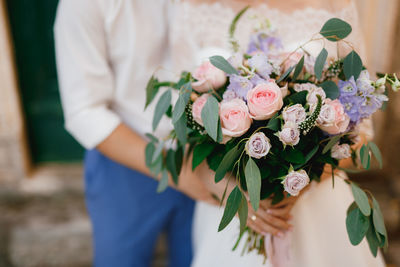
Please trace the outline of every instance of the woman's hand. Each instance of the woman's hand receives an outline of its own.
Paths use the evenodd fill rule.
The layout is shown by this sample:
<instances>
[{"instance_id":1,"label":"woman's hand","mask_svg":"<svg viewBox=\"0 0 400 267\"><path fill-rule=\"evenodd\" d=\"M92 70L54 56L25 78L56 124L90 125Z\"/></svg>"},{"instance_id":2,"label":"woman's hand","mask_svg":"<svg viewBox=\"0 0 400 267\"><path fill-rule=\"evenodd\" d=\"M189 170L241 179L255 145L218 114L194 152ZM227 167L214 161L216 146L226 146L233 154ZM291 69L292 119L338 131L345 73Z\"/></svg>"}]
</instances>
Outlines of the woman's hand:
<instances>
[{"instance_id":1,"label":"woman's hand","mask_svg":"<svg viewBox=\"0 0 400 267\"><path fill-rule=\"evenodd\" d=\"M274 205L271 204L271 199L266 199L261 201L259 209L256 212L248 202L249 211L247 225L252 229L258 233L264 235L267 233L281 237L283 236L286 231L292 229L292 225L287 221L291 218L290 212L298 197L289 197Z\"/></svg>"}]
</instances>

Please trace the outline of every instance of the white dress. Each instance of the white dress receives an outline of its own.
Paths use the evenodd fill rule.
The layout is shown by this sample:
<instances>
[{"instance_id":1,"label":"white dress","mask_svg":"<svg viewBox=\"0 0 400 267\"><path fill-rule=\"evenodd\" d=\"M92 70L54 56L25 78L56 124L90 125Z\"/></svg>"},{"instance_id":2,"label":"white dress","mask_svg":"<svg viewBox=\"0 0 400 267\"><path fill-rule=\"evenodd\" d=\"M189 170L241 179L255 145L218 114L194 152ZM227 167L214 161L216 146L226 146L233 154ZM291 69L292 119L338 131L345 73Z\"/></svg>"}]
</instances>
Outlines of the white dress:
<instances>
[{"instance_id":1,"label":"white dress","mask_svg":"<svg viewBox=\"0 0 400 267\"><path fill-rule=\"evenodd\" d=\"M300 197L292 212L294 229L292 233L292 241L290 245L290 256L292 265L286 267L378 267L385 266L381 254L374 259L365 240L359 246L352 246L348 239L345 224L346 211L353 198L349 186L338 177L346 178L345 173L337 174L334 189L330 179L309 185L311 188ZM230 23L236 12L219 3L209 4L194 4L176 1L173 7L170 20L170 33L171 57L175 71L186 69L191 70L202 60L212 55L219 54L225 56L229 54L229 47L227 34ZM263 257L254 253L241 256L241 246L235 251L231 251L239 233L239 222L236 217L229 226L221 232L217 232L219 222L223 213L223 208L218 207L198 202L195 209L193 233L194 237L194 259L191 267L213 267L272 266L268 259L265 264ZM316 10L312 8L300 9L290 14L286 14L277 9L271 8L264 4L254 9L250 9L239 23L236 35L242 48L246 47L252 27L256 21L253 16L268 18L277 29L277 34L281 38L286 50L291 51L301 43L310 39L313 34L318 32L325 21L332 17L341 17L353 25L353 32L350 40L354 42L362 40L358 29L357 16L354 4L335 12L331 12L323 9ZM306 47L308 51L315 55L321 50L322 42L318 42ZM324 45L333 56L337 51L331 42Z\"/></svg>"}]
</instances>

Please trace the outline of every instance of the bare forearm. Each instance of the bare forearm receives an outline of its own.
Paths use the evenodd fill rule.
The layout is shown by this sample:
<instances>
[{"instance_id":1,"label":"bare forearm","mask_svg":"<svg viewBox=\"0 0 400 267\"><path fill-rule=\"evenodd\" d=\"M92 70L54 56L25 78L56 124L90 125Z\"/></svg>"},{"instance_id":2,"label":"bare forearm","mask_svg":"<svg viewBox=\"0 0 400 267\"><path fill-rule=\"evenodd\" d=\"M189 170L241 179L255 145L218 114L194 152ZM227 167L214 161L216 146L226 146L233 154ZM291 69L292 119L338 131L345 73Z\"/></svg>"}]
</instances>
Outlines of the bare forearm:
<instances>
[{"instance_id":1,"label":"bare forearm","mask_svg":"<svg viewBox=\"0 0 400 267\"><path fill-rule=\"evenodd\" d=\"M127 126L125 124L121 123L104 141L97 146L97 149L106 156L115 161L123 165L147 175L150 176L152 175L146 166L145 161L145 153L144 153L147 142L139 135L132 130Z\"/></svg>"}]
</instances>

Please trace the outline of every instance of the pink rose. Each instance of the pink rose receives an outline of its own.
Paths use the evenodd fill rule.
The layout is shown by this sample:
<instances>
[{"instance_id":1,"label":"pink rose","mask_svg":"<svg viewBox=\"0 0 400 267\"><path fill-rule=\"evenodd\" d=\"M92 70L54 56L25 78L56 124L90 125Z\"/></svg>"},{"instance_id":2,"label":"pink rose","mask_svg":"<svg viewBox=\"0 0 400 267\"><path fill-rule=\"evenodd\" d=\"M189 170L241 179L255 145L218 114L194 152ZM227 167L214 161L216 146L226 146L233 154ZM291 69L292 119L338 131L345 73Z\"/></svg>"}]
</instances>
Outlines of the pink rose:
<instances>
[{"instance_id":1,"label":"pink rose","mask_svg":"<svg viewBox=\"0 0 400 267\"><path fill-rule=\"evenodd\" d=\"M320 129L330 134L339 134L345 132L349 124L350 120L349 116L345 112L343 107L339 100L333 100L329 99L325 99L324 105L322 106L320 114L317 120L317 124Z\"/></svg>"},{"instance_id":2,"label":"pink rose","mask_svg":"<svg viewBox=\"0 0 400 267\"><path fill-rule=\"evenodd\" d=\"M208 61L205 61L194 71L193 76L197 81L192 83L192 88L198 92L206 92L213 89L217 89L223 86L226 82L227 78L225 72L217 68Z\"/></svg>"},{"instance_id":3,"label":"pink rose","mask_svg":"<svg viewBox=\"0 0 400 267\"><path fill-rule=\"evenodd\" d=\"M293 196L297 196L302 189L309 184L310 180L308 175L305 170L301 170L299 171L290 171L285 178L283 182L284 186L284 190Z\"/></svg>"},{"instance_id":4,"label":"pink rose","mask_svg":"<svg viewBox=\"0 0 400 267\"><path fill-rule=\"evenodd\" d=\"M204 106L207 100L210 95L208 94L203 94L195 100L192 106L192 114L193 118L198 124L203 125L203 123L201 117L201 113Z\"/></svg>"},{"instance_id":5,"label":"pink rose","mask_svg":"<svg viewBox=\"0 0 400 267\"><path fill-rule=\"evenodd\" d=\"M283 105L282 94L281 90L275 82L269 82L267 83L260 84L248 91L247 96L247 103L251 116L256 120L265 120L271 118L277 111L281 109Z\"/></svg>"},{"instance_id":6,"label":"pink rose","mask_svg":"<svg viewBox=\"0 0 400 267\"><path fill-rule=\"evenodd\" d=\"M251 120L246 103L242 100L237 98L229 101L222 101L220 104L220 117L223 136L237 137L242 135L247 132L251 125L252 120Z\"/></svg>"}]
</instances>

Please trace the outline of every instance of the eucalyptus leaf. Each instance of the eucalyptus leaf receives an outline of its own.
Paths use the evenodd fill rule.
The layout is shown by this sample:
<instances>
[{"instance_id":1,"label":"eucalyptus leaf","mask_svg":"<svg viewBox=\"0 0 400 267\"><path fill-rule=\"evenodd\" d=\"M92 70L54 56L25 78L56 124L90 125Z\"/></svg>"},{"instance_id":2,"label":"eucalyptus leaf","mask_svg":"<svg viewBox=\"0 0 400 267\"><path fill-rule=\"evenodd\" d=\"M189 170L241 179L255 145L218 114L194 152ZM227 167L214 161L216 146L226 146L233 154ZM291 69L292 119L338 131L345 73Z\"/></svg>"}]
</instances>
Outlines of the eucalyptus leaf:
<instances>
[{"instance_id":1,"label":"eucalyptus leaf","mask_svg":"<svg viewBox=\"0 0 400 267\"><path fill-rule=\"evenodd\" d=\"M360 151L360 157L361 163L364 169L369 169L370 163L369 146L364 144L361 148Z\"/></svg>"},{"instance_id":2,"label":"eucalyptus leaf","mask_svg":"<svg viewBox=\"0 0 400 267\"><path fill-rule=\"evenodd\" d=\"M318 80L321 79L322 75L323 69L325 65L328 54L327 50L324 48L323 48L317 57L315 62L314 69L314 70L316 77Z\"/></svg>"},{"instance_id":3,"label":"eucalyptus leaf","mask_svg":"<svg viewBox=\"0 0 400 267\"><path fill-rule=\"evenodd\" d=\"M382 160L382 156L378 147L375 143L371 141L371 142L368 143L368 146L370 150L378 162L379 163L379 167L382 168L383 163Z\"/></svg>"},{"instance_id":4,"label":"eucalyptus leaf","mask_svg":"<svg viewBox=\"0 0 400 267\"><path fill-rule=\"evenodd\" d=\"M325 93L327 98L329 98L333 100L338 98L340 94L339 88L338 87L335 82L331 81L332 80L328 80L326 81L325 81L319 85L323 89Z\"/></svg>"},{"instance_id":5,"label":"eucalyptus leaf","mask_svg":"<svg viewBox=\"0 0 400 267\"><path fill-rule=\"evenodd\" d=\"M156 148L152 157L152 161L150 162L154 163L156 159L160 156L162 152L164 147L164 143L166 142L162 141L161 141Z\"/></svg>"},{"instance_id":6,"label":"eucalyptus leaf","mask_svg":"<svg viewBox=\"0 0 400 267\"><path fill-rule=\"evenodd\" d=\"M172 123L176 123L184 113L186 105L186 103L183 95L180 95L175 104L172 114Z\"/></svg>"},{"instance_id":7,"label":"eucalyptus leaf","mask_svg":"<svg viewBox=\"0 0 400 267\"><path fill-rule=\"evenodd\" d=\"M152 126L153 127L153 131L155 131L162 117L167 111L169 107L171 104L171 99L172 95L171 94L171 90L167 90L160 98L155 108L155 109Z\"/></svg>"},{"instance_id":8,"label":"eucalyptus leaf","mask_svg":"<svg viewBox=\"0 0 400 267\"><path fill-rule=\"evenodd\" d=\"M147 167L150 168L152 164L153 160L153 155L156 149L155 144L152 142L151 142L147 144L145 150L145 162Z\"/></svg>"},{"instance_id":9,"label":"eucalyptus leaf","mask_svg":"<svg viewBox=\"0 0 400 267\"><path fill-rule=\"evenodd\" d=\"M250 157L245 167L245 177L248 191L250 199L250 202L254 210L257 211L259 206L260 199L261 185L261 178L260 171L257 165L254 160Z\"/></svg>"},{"instance_id":10,"label":"eucalyptus leaf","mask_svg":"<svg viewBox=\"0 0 400 267\"><path fill-rule=\"evenodd\" d=\"M370 216L371 214L371 209L367 195L360 187L353 182L352 184L351 182L351 187L352 191L355 201L357 204L362 213L366 216Z\"/></svg>"},{"instance_id":11,"label":"eucalyptus leaf","mask_svg":"<svg viewBox=\"0 0 400 267\"><path fill-rule=\"evenodd\" d=\"M211 56L210 59L211 64L228 74L239 74L237 70L223 57L221 56Z\"/></svg>"},{"instance_id":12,"label":"eucalyptus leaf","mask_svg":"<svg viewBox=\"0 0 400 267\"><path fill-rule=\"evenodd\" d=\"M224 213L218 228L218 232L223 230L231 221L235 215L239 208L242 198L242 193L238 187L237 185L233 190L228 197L224 211Z\"/></svg>"},{"instance_id":13,"label":"eucalyptus leaf","mask_svg":"<svg viewBox=\"0 0 400 267\"><path fill-rule=\"evenodd\" d=\"M325 23L320 31L320 34L326 38L327 40L336 42L337 41L345 38L351 33L352 29L350 25L346 22L340 19L336 18L332 18Z\"/></svg>"},{"instance_id":14,"label":"eucalyptus leaf","mask_svg":"<svg viewBox=\"0 0 400 267\"><path fill-rule=\"evenodd\" d=\"M246 198L242 195L242 197L241 202L239 207L238 212L240 223L240 233L243 233L247 225L248 211L248 206Z\"/></svg>"},{"instance_id":15,"label":"eucalyptus leaf","mask_svg":"<svg viewBox=\"0 0 400 267\"><path fill-rule=\"evenodd\" d=\"M339 135L335 135L337 136L333 136L324 148L322 152L324 154L328 152L340 139L343 136Z\"/></svg>"},{"instance_id":16,"label":"eucalyptus leaf","mask_svg":"<svg viewBox=\"0 0 400 267\"><path fill-rule=\"evenodd\" d=\"M146 95L145 110L152 101L158 92L159 91L159 87L155 85L158 83L158 80L152 75L148 82L146 86Z\"/></svg>"},{"instance_id":17,"label":"eucalyptus leaf","mask_svg":"<svg viewBox=\"0 0 400 267\"><path fill-rule=\"evenodd\" d=\"M278 131L280 126L280 119L275 116L271 118L268 122L266 128L267 128L274 131Z\"/></svg>"},{"instance_id":18,"label":"eucalyptus leaf","mask_svg":"<svg viewBox=\"0 0 400 267\"><path fill-rule=\"evenodd\" d=\"M275 82L278 84L286 78L288 77L295 67L296 66L292 66L288 68L285 73L280 76L280 78Z\"/></svg>"},{"instance_id":19,"label":"eucalyptus leaf","mask_svg":"<svg viewBox=\"0 0 400 267\"><path fill-rule=\"evenodd\" d=\"M376 257L377 256L378 248L380 244L380 243L376 235L375 230L372 224L371 224L366 234L366 236L369 246L370 250L374 257Z\"/></svg>"},{"instance_id":20,"label":"eucalyptus leaf","mask_svg":"<svg viewBox=\"0 0 400 267\"><path fill-rule=\"evenodd\" d=\"M158 143L158 141L157 137L156 137L153 135L149 133L146 133L145 136L150 139L150 141L154 143Z\"/></svg>"},{"instance_id":21,"label":"eucalyptus leaf","mask_svg":"<svg viewBox=\"0 0 400 267\"><path fill-rule=\"evenodd\" d=\"M219 122L219 106L218 102L214 96L209 96L201 112L201 116L204 126L205 129L207 133L214 141L218 142Z\"/></svg>"},{"instance_id":22,"label":"eucalyptus leaf","mask_svg":"<svg viewBox=\"0 0 400 267\"><path fill-rule=\"evenodd\" d=\"M178 176L176 162L176 153L173 149L169 149L167 152L166 159L166 166L171 175L173 181L177 186L178 182Z\"/></svg>"},{"instance_id":23,"label":"eucalyptus leaf","mask_svg":"<svg viewBox=\"0 0 400 267\"><path fill-rule=\"evenodd\" d=\"M304 65L304 54L296 66L293 74L293 80L296 80L299 75L303 69Z\"/></svg>"},{"instance_id":24,"label":"eucalyptus leaf","mask_svg":"<svg viewBox=\"0 0 400 267\"><path fill-rule=\"evenodd\" d=\"M350 241L352 245L358 245L362 240L366 234L368 230L369 226L369 218L363 215L359 208L358 207L349 212L349 213L346 218L346 225L347 231Z\"/></svg>"},{"instance_id":25,"label":"eucalyptus leaf","mask_svg":"<svg viewBox=\"0 0 400 267\"><path fill-rule=\"evenodd\" d=\"M377 232L385 236L386 238L387 234L387 233L384 222L384 218L381 211L379 204L375 198L373 197L373 220L374 226Z\"/></svg>"},{"instance_id":26,"label":"eucalyptus leaf","mask_svg":"<svg viewBox=\"0 0 400 267\"><path fill-rule=\"evenodd\" d=\"M343 69L346 79L349 80L353 76L355 80L357 80L362 70L363 66L363 64L361 58L354 50L348 54L345 58L343 62Z\"/></svg>"},{"instance_id":27,"label":"eucalyptus leaf","mask_svg":"<svg viewBox=\"0 0 400 267\"><path fill-rule=\"evenodd\" d=\"M157 188L157 192L160 193L166 190L168 186L168 173L166 169L165 168L162 172L162 175Z\"/></svg>"},{"instance_id":28,"label":"eucalyptus leaf","mask_svg":"<svg viewBox=\"0 0 400 267\"><path fill-rule=\"evenodd\" d=\"M215 182L217 183L223 179L228 170L230 170L234 164L236 160L239 156L241 152L240 150L239 152L238 146L236 146L234 147L226 153L218 167L215 173Z\"/></svg>"},{"instance_id":29,"label":"eucalyptus leaf","mask_svg":"<svg viewBox=\"0 0 400 267\"><path fill-rule=\"evenodd\" d=\"M186 144L187 140L187 120L186 116L181 116L179 120L175 123L173 124L174 126L175 132L178 139L181 144Z\"/></svg>"},{"instance_id":30,"label":"eucalyptus leaf","mask_svg":"<svg viewBox=\"0 0 400 267\"><path fill-rule=\"evenodd\" d=\"M202 143L195 146L193 151L192 166L192 170L193 170L202 162L206 159L206 157L210 155L214 148L214 145L210 143Z\"/></svg>"},{"instance_id":31,"label":"eucalyptus leaf","mask_svg":"<svg viewBox=\"0 0 400 267\"><path fill-rule=\"evenodd\" d=\"M317 146L316 144L313 149L308 153L307 154L305 157L305 163L306 163L311 160L311 159L317 152L319 148L318 144Z\"/></svg>"}]
</instances>

